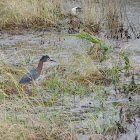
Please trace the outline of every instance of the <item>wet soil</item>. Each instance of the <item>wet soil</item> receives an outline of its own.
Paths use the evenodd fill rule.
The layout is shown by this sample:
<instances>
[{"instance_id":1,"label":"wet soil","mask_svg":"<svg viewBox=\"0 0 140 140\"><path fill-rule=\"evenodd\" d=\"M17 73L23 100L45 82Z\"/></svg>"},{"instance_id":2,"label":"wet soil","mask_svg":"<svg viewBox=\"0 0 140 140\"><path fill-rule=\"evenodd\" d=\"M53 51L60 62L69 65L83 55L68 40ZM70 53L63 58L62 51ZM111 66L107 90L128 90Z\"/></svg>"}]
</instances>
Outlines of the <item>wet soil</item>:
<instances>
[{"instance_id":1,"label":"wet soil","mask_svg":"<svg viewBox=\"0 0 140 140\"><path fill-rule=\"evenodd\" d=\"M53 66L60 65L64 66L68 58L72 57L75 54L79 54L79 49L82 50L82 49L86 50L91 45L88 41L74 37L65 36L64 34L51 32L35 32L31 31L19 32L19 34L17 30L14 36L12 32L8 32L4 31L6 32L1 32L0 39L0 43L1 49L0 53L2 60L11 65L18 66L22 67L26 69L31 69L37 65L38 61L42 55L48 55L55 60L57 60L57 63L48 63L44 65L43 71L41 75L37 81L38 83L43 80L46 76L46 72L48 68ZM120 140L128 137L133 139L137 134L139 138L140 122L139 109L139 100L140 102L139 94L134 95L122 93L117 95L113 86L110 85L103 88L105 89L100 91L100 96L102 95L104 101L99 101L101 100L95 98L99 91L95 91L90 93L79 96L77 93L69 97L61 95L62 96L57 95L57 101L55 104L55 110L66 110L68 114L71 114L71 119L74 123L74 129L79 130L79 136L77 137L84 139L90 136L89 130L85 129L90 127L92 123L87 123L83 125L83 123L87 121L87 116L91 115L95 117L98 124L102 125L101 121L104 117L103 112L105 112L108 122L114 110L118 113L115 117L116 123L119 118L119 113L121 109L123 109L127 116L127 121L131 120L131 124L127 123L127 129L130 130L126 133L121 133ZM132 40L124 43L125 45L130 44L132 45L128 49L128 53L131 58L132 65L140 65L140 54L139 56L140 48L140 40L138 39L136 40ZM124 83L128 84L131 80L131 76L129 77L122 76L120 80ZM44 96L44 102L48 101L46 105L53 103L47 99L49 98ZM53 112L54 108L50 106L46 106L46 109ZM140 77L139 74L135 81L138 84L140 84ZM102 111L98 108L101 104L104 109ZM36 108L37 112L41 112L38 105ZM132 113L135 109L135 115L131 118ZM19 115L20 120L24 115ZM109 129L106 133L110 133ZM107 61L105 65L107 65ZM131 97L131 101L129 100ZM83 128L83 130L80 129Z\"/></svg>"}]
</instances>

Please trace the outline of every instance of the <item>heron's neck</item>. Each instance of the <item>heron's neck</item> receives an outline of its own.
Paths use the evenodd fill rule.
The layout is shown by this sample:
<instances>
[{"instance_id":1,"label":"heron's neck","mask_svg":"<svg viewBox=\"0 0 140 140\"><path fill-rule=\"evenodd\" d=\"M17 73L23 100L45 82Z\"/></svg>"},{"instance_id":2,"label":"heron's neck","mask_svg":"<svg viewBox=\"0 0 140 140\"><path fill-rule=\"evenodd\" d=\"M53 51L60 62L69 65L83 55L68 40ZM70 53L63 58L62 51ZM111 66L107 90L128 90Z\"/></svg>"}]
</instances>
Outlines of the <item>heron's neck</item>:
<instances>
[{"instance_id":1,"label":"heron's neck","mask_svg":"<svg viewBox=\"0 0 140 140\"><path fill-rule=\"evenodd\" d=\"M37 70L39 74L39 76L41 72L43 67L43 61L40 61L38 64Z\"/></svg>"}]
</instances>

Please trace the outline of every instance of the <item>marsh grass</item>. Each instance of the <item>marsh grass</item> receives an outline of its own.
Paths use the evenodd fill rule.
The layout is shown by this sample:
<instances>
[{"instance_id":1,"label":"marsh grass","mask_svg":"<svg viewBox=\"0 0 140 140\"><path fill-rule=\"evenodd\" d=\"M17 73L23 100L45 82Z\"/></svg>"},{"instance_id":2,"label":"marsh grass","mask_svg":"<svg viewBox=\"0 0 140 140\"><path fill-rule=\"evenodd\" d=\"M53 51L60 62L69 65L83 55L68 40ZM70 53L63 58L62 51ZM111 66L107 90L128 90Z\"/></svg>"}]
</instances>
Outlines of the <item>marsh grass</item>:
<instances>
[{"instance_id":1,"label":"marsh grass","mask_svg":"<svg viewBox=\"0 0 140 140\"><path fill-rule=\"evenodd\" d=\"M123 32L123 23L120 21L122 21L121 17L122 19L121 6L121 1L116 0L114 1L110 0L110 2L108 4L108 8L106 8L106 16L105 14L106 18L107 22L106 21L106 26L110 34L113 38L118 38L118 35Z\"/></svg>"},{"instance_id":2,"label":"marsh grass","mask_svg":"<svg viewBox=\"0 0 140 140\"><path fill-rule=\"evenodd\" d=\"M80 1L82 6L83 21L85 28L84 26L84 31L88 32L89 33L99 33L102 29L102 22L101 24L103 17L102 19L103 9L102 11L103 5L102 6L101 2L100 0L98 4L96 1L97 0L88 0L90 1L78 0Z\"/></svg>"},{"instance_id":3,"label":"marsh grass","mask_svg":"<svg viewBox=\"0 0 140 140\"><path fill-rule=\"evenodd\" d=\"M89 33L94 35L99 33L103 30L105 30L108 36L115 39L121 38L124 34L125 37L124 25L125 19L122 18L122 13L124 12L123 7L124 8L127 2L122 1L118 0L112 0L104 1L100 0L96 1L97 0L90 0L86 1L82 0L77 1L81 4L82 10L81 17L79 15L79 18L81 18L82 23L83 26L81 26L82 28L81 30Z\"/></svg>"},{"instance_id":4,"label":"marsh grass","mask_svg":"<svg viewBox=\"0 0 140 140\"><path fill-rule=\"evenodd\" d=\"M91 0L87 1L83 0L79 0L77 1L81 6L82 10L81 14L80 14L75 17L75 15L71 15L69 16L71 10L72 4L70 1L56 0L47 1L43 0L23 0L25 1L17 0L11 0L10 2L7 0L2 0L0 3L1 10L0 13L1 18L0 23L0 29L13 29L22 27L25 28L31 29L36 28L44 30L48 27L56 27L57 31L57 27L69 26L69 28L75 32L79 32L79 30L89 32L87 33L93 34L97 34L101 32L104 28L107 32L108 36L118 39L120 37L125 36L127 29L124 29L124 19L122 19L122 16L123 8L125 4L119 0L112 1L114 0L105 1L99 0L98 2L95 0ZM66 17L70 19L70 23L69 24L64 20ZM63 3L65 2L66 4Z\"/></svg>"},{"instance_id":5,"label":"marsh grass","mask_svg":"<svg viewBox=\"0 0 140 140\"><path fill-rule=\"evenodd\" d=\"M77 136L81 135L84 136L88 134L87 138L103 139L109 136L109 138L113 136L114 137L120 135L121 131L126 120L118 117L128 112L120 113L118 109L123 103L119 102L116 106L105 102L111 95L110 86L115 79L116 89L117 89L120 83L117 80L118 68L115 63L112 69L104 68L98 69L94 63L94 59L89 56L86 49L78 46L75 51L69 52L66 60L62 59L57 59L61 65L57 65L47 68L47 74L41 79L34 86L34 94L35 95L31 96L31 90L24 88L24 95L22 94L22 90L18 83L23 74L29 71L24 65L17 67L14 62L14 65L7 63L2 58L0 65L0 76L2 80L0 83L1 88L0 93L0 124L1 128L0 135L4 140L9 140L9 137L14 140L15 139L60 139L68 139L72 140L81 139ZM121 95L121 92L118 92L112 96L117 96ZM91 97L91 101L84 104L85 100L89 100ZM29 65L33 62L29 61L24 64ZM111 80L112 81L106 84L107 80ZM126 103L126 108L130 108L127 105ZM46 73L45 69L42 70ZM25 60L29 58L25 58ZM93 106L89 105L93 104Z\"/></svg>"},{"instance_id":6,"label":"marsh grass","mask_svg":"<svg viewBox=\"0 0 140 140\"><path fill-rule=\"evenodd\" d=\"M1 19L0 21L1 29L3 28L7 28L11 29L17 27L31 28L41 26L46 26L55 25L59 24L59 18L60 12L62 12L63 11L61 5L60 0L54 1L47 1L47 2L44 0L27 0L23 1L19 0L12 0L10 1L6 0L0 2L1 12L0 10Z\"/></svg>"},{"instance_id":7,"label":"marsh grass","mask_svg":"<svg viewBox=\"0 0 140 140\"><path fill-rule=\"evenodd\" d=\"M0 133L1 138L7 140L10 136L12 140L13 139L36 139L40 138L45 139L77 139L77 135L78 131L82 130L82 127L88 127L83 123L78 130L74 127L76 122L70 118L80 117L79 113L75 114L71 114L66 108L71 108L71 96L88 96L93 89L93 87L95 91L100 91L92 82L97 79L99 75L98 71L94 65L93 60L83 51L79 55L72 58L68 58L68 62L65 66L66 71L63 71L63 67L61 69L56 66L49 71L48 77L38 84L35 85L34 96L30 96L31 91L25 89L22 95L22 88L18 85L19 77L21 77L23 73L23 68L21 71L21 67L14 67L6 63L1 63L0 75L3 80L0 82L1 90L0 95L1 93L0 100L1 100L0 107L1 108L0 113L1 120L0 123L2 130ZM88 128L88 130L92 130L95 133L93 128ZM72 72L67 74L67 70ZM64 107L59 108L60 104ZM75 77L75 72L77 73ZM77 70L79 66L79 70ZM100 133L100 131L97 132Z\"/></svg>"},{"instance_id":8,"label":"marsh grass","mask_svg":"<svg viewBox=\"0 0 140 140\"><path fill-rule=\"evenodd\" d=\"M59 103L59 100L63 100L61 104L66 100L70 101L65 96L69 94L79 94L83 93L83 94L87 93L87 87L78 83L74 82L69 82L73 80L66 75L62 75L60 68L56 73L57 68L51 69L52 72L47 77L46 81L42 82L38 85L35 85L34 96L30 96L31 91L24 89L24 93L23 95L22 90L18 82L20 77L24 74L24 70L20 67L16 67L8 64L4 60L1 60L0 75L1 79L0 84L1 93L0 100L1 100L0 107L1 108L0 115L1 119L0 124L2 131L0 131L0 135L4 140L8 140L9 138L14 139L36 139L40 138L45 139L76 139L76 135L72 127L72 122L70 118L70 114L64 109L64 111L60 109L55 109ZM59 98L58 95L64 96L64 99ZM69 107L67 102L64 107ZM49 107L53 109L55 111L50 111ZM45 110L47 106L48 110ZM71 70L74 72L75 69ZM89 86L89 91L91 90ZM62 78L66 77L66 79ZM42 112L40 115L40 111Z\"/></svg>"},{"instance_id":9,"label":"marsh grass","mask_svg":"<svg viewBox=\"0 0 140 140\"><path fill-rule=\"evenodd\" d=\"M0 122L0 128L3 128L0 132L0 137L4 139L4 140L8 140L10 136L10 140L19 139L39 139L37 138L46 139L71 139L74 137L74 133L71 129L67 123L67 120L69 123L69 117L67 116L65 117L66 121L65 121L61 119L62 115L60 110L60 112L56 112L56 114L52 112L48 112L45 107L45 101L39 96L42 95L35 90L36 94L38 98L29 96L25 94L28 94L32 91L24 91L24 96L21 90L21 88L18 84L18 80L21 75L21 71L9 66L8 64L6 67L6 63L1 63L0 76L1 76L0 87L1 90L0 95L1 93L0 99L1 101L0 106L1 110L0 113L0 117L3 118ZM54 101L56 100L53 94L53 96L47 95L46 96L50 98L48 102L50 102L50 106L54 106ZM59 86L59 80L54 77L54 79L53 83L55 86ZM43 114L39 114L40 111L34 111L36 110L36 106L40 106L40 108ZM52 89L51 84L47 85ZM36 89L39 86L35 85ZM50 92L54 93L54 89L53 91ZM47 102L47 107L49 105ZM57 82L55 83L54 82L55 80ZM23 96L18 96L21 95Z\"/></svg>"},{"instance_id":10,"label":"marsh grass","mask_svg":"<svg viewBox=\"0 0 140 140\"><path fill-rule=\"evenodd\" d=\"M0 132L0 136L5 140L8 140L9 138L13 140L16 139L37 139L39 138L44 139L48 139L52 140L53 139L70 139L74 137L74 132L72 136L72 129L70 132L70 127L68 128L67 120L69 120L69 119L66 115L65 117L66 121L61 120L62 115L61 112L54 113L48 112L45 108L43 103L38 102L37 101L35 105L36 98L32 98L25 96L21 99L16 96L12 96L14 97L10 99L6 99L6 102L1 102L0 106L3 113L4 114L1 114L2 120L1 118L0 125L2 129ZM36 109L38 109L34 106L39 105L40 109L40 111L44 114L40 114Z\"/></svg>"},{"instance_id":11,"label":"marsh grass","mask_svg":"<svg viewBox=\"0 0 140 140\"><path fill-rule=\"evenodd\" d=\"M54 139L78 139L77 135L82 132L84 133L85 131L89 133L89 137L94 137L97 139L105 137L110 134L114 136L119 131L113 120L118 120L119 113L114 107L108 108L105 102L104 96L106 96L106 93L103 94L101 85L96 86L92 80L89 79L93 77L90 75L88 80L87 73L83 78L80 74L84 72L77 72L75 78L71 78L66 72L68 68L65 66L66 71L62 71L64 68L60 69L55 66L50 71L47 78L38 85L34 85L37 90L34 91L34 96L29 96L29 92L25 91L25 96L17 96L17 94L13 94L13 91L9 90L10 86L15 87L8 83L4 83L5 87L3 88L8 90L10 96L5 96L5 93L0 99L1 100L0 107L0 117L2 118L0 122L0 127L2 128L0 132L0 136L5 140L11 139L39 139L37 138L53 140ZM71 102L72 98L76 98L76 96L80 96L80 101L86 96L87 98L91 93L94 99L100 101L96 109L95 113L100 113L102 117L98 120L96 116L89 112L85 117L87 122L80 121L80 125L77 126L76 122L83 119L82 116L85 114L81 113L70 113L68 108L72 109L71 106ZM10 82L14 84L16 89L21 88L17 85L16 85L18 77L21 75L18 71L11 67L6 67L2 62L1 72L1 76L5 79L5 74L10 73L9 75L14 78ZM70 69L74 72L76 69L72 59L68 59L69 65L74 66ZM77 65L82 68L84 64L83 60L83 53L81 57L77 58L83 65ZM87 67L89 67L88 74L92 64L94 66L91 62ZM108 119L108 115L112 116L111 120ZM88 63L90 58L90 57L86 59ZM85 80L87 82L81 82ZM74 63L78 64L77 62Z\"/></svg>"},{"instance_id":12,"label":"marsh grass","mask_svg":"<svg viewBox=\"0 0 140 140\"><path fill-rule=\"evenodd\" d=\"M10 67L4 63L2 62L0 69L1 76L0 77L1 77L0 80L1 78L0 82L1 84L0 85L3 92L7 94L11 93L15 94L16 92L17 94L20 93L18 83L16 79L18 78L15 76L20 75L20 73L21 71L17 69L14 68L16 67Z\"/></svg>"}]
</instances>

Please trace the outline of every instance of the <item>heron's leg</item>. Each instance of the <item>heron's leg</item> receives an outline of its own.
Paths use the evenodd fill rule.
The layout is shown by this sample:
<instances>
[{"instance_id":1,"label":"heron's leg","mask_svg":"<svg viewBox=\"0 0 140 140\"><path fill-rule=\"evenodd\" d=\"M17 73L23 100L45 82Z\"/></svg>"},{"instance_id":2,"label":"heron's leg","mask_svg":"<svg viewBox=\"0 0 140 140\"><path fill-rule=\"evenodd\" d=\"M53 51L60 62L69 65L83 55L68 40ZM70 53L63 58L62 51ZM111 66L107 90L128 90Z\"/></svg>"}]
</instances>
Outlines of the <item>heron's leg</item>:
<instances>
[{"instance_id":1,"label":"heron's leg","mask_svg":"<svg viewBox=\"0 0 140 140\"><path fill-rule=\"evenodd\" d=\"M31 87L32 95L33 97L33 84Z\"/></svg>"},{"instance_id":2,"label":"heron's leg","mask_svg":"<svg viewBox=\"0 0 140 140\"><path fill-rule=\"evenodd\" d=\"M23 87L24 89L24 84L22 84L22 94L24 94L24 90Z\"/></svg>"}]
</instances>

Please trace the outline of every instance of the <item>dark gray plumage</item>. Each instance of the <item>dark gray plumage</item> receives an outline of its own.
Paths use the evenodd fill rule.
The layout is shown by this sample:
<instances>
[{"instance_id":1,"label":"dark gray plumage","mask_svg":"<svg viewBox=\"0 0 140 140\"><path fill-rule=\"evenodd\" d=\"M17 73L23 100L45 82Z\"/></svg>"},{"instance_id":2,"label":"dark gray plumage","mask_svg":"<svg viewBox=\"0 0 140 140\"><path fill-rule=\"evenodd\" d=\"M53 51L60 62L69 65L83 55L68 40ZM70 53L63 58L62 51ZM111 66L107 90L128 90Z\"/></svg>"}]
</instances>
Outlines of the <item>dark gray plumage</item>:
<instances>
[{"instance_id":1,"label":"dark gray plumage","mask_svg":"<svg viewBox=\"0 0 140 140\"><path fill-rule=\"evenodd\" d=\"M21 79L19 83L19 84L26 83L30 83L32 81L36 80L39 76L38 71L37 73L37 69L32 69L30 72L25 74Z\"/></svg>"},{"instance_id":2,"label":"dark gray plumage","mask_svg":"<svg viewBox=\"0 0 140 140\"><path fill-rule=\"evenodd\" d=\"M41 57L40 61L50 59L50 58L47 54L46 56L42 56L42 59Z\"/></svg>"}]
</instances>

